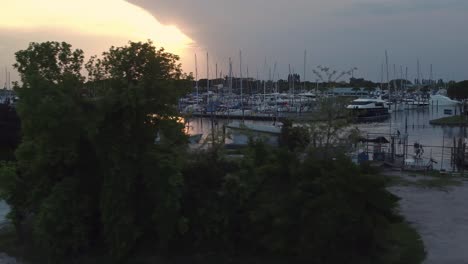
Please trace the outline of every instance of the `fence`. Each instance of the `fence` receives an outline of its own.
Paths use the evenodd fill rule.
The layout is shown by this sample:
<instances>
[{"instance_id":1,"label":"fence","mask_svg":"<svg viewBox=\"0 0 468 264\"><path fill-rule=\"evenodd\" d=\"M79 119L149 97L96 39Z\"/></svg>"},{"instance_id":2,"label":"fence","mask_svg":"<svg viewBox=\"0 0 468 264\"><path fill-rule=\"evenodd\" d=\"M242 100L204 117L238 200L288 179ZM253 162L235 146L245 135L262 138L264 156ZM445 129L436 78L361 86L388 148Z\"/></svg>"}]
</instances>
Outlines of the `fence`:
<instances>
[{"instance_id":1,"label":"fence","mask_svg":"<svg viewBox=\"0 0 468 264\"><path fill-rule=\"evenodd\" d=\"M368 133L366 137L361 139L361 143L357 144L354 150L357 155L366 153L369 160L380 161L396 167L401 167L411 165L414 167L457 172L464 170L465 166L468 162L466 162L466 143L461 139L442 138L442 145L427 145L417 140L417 136L413 136L406 134L394 133L396 134L372 133Z\"/></svg>"}]
</instances>

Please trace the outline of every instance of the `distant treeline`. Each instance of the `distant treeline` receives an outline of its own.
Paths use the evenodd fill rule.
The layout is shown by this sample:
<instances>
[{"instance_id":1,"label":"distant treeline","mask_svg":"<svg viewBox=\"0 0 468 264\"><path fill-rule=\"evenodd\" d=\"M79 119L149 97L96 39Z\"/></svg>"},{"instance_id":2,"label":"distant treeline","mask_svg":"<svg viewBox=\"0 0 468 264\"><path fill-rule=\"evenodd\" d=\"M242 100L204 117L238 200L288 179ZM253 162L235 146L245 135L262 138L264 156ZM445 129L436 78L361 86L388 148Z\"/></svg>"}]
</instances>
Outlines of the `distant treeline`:
<instances>
[{"instance_id":1,"label":"distant treeline","mask_svg":"<svg viewBox=\"0 0 468 264\"><path fill-rule=\"evenodd\" d=\"M281 79L277 81L272 81L256 80L252 78L242 78L242 84L243 92L248 94L255 93L262 93L264 92L271 93L277 90L280 92L286 92L290 91L294 88L295 91L313 91L316 89L323 92L329 88L338 87L363 88L374 89L380 87L387 89L389 84L393 90L394 86L398 89L412 87L413 83L409 80L401 79L390 80L388 84L386 83L375 82L361 78L350 78L348 82L321 82L301 81L300 75L296 74L293 76L289 76L288 80ZM210 90L213 91L215 86L219 85L225 88L223 90L219 90L226 92L227 87L232 87L232 92L236 93L240 93L241 79L232 77L232 81L227 75L225 78L211 79L209 81ZM441 80L430 82L428 80L424 80L422 87L426 87L428 89L431 87L441 87L445 84L443 80ZM207 92L207 79L201 79L196 82L194 80L193 87L195 87L198 83L199 92ZM418 82L416 79L414 83Z\"/></svg>"},{"instance_id":2,"label":"distant treeline","mask_svg":"<svg viewBox=\"0 0 468 264\"><path fill-rule=\"evenodd\" d=\"M468 98L468 80L464 80L466 81L457 82L453 82L449 83L448 94L449 97L462 100Z\"/></svg>"}]
</instances>

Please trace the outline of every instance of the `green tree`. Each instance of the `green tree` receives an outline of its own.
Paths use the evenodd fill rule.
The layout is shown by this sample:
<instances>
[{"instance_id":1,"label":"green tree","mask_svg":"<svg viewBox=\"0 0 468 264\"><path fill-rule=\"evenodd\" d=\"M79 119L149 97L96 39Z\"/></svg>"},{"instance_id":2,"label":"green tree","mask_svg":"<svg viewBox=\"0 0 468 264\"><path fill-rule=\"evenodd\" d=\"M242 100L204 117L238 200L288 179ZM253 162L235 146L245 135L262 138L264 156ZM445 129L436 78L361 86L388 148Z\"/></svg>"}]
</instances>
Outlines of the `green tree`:
<instances>
[{"instance_id":1,"label":"green tree","mask_svg":"<svg viewBox=\"0 0 468 264\"><path fill-rule=\"evenodd\" d=\"M84 57L83 51L79 49L73 50L70 44L63 42L50 42L38 43L32 42L26 50L22 50L15 53L16 59L15 68L20 74L22 83L22 88L34 87L31 79L40 79L47 82L51 82L55 84L66 81L66 78L71 77L81 81L84 80L80 72L82 69Z\"/></svg>"},{"instance_id":2,"label":"green tree","mask_svg":"<svg viewBox=\"0 0 468 264\"><path fill-rule=\"evenodd\" d=\"M177 56L167 53L162 49L156 49L151 42L141 43L130 43L126 47L113 47L102 55L102 59L92 58L87 67L91 76L97 72L101 75L92 77L96 80L104 76L104 86L97 91L99 98L95 131L91 136L100 165L100 173L103 183L100 200L101 214L104 235L113 256L119 259L127 256L139 241L156 237L159 248L166 248L168 241L174 237L178 227L181 191L183 186L183 179L180 172L182 159L187 139L183 133L183 124L177 123L175 106L179 95L185 92L184 86L190 83L182 73ZM155 145L155 138L159 135L161 141Z\"/></svg>"},{"instance_id":3,"label":"green tree","mask_svg":"<svg viewBox=\"0 0 468 264\"><path fill-rule=\"evenodd\" d=\"M73 50L68 43L46 42L44 43L31 43L27 49L16 53L17 62L14 66L21 75L22 85L15 87L20 99L17 105L17 110L21 120L22 132L22 141L16 152L18 163L18 174L9 202L12 207L12 217L20 235L24 236L28 235L23 223L32 219L33 241L51 255L60 256L76 253L88 247L88 242L93 240L94 234L88 224L97 213L97 207L93 205L92 191L79 191L92 189L94 176L92 169L95 164L92 159L93 153L88 147L90 143L85 136L86 119L82 109L84 103L80 95L84 78L80 73L83 61L83 51ZM75 203L66 203L72 199ZM77 193L79 196L69 196Z\"/></svg>"},{"instance_id":4,"label":"green tree","mask_svg":"<svg viewBox=\"0 0 468 264\"><path fill-rule=\"evenodd\" d=\"M453 81L449 83L449 87L447 92L449 97L461 100L467 99L468 97L468 80L467 80L456 83L454 82Z\"/></svg>"},{"instance_id":5,"label":"green tree","mask_svg":"<svg viewBox=\"0 0 468 264\"><path fill-rule=\"evenodd\" d=\"M365 87L364 90L369 93L373 92L377 89L376 88L375 86L367 86L369 87Z\"/></svg>"},{"instance_id":6,"label":"green tree","mask_svg":"<svg viewBox=\"0 0 468 264\"><path fill-rule=\"evenodd\" d=\"M311 143L314 148L322 148L326 151L324 153L334 145L339 144L342 139L341 135L349 123L349 116L345 114L346 107L349 101L345 99L335 98L323 98L319 103L317 116L324 122L315 122L308 125L311 137ZM336 109L341 109L341 111Z\"/></svg>"},{"instance_id":7,"label":"green tree","mask_svg":"<svg viewBox=\"0 0 468 264\"><path fill-rule=\"evenodd\" d=\"M86 84L81 73L83 65L83 51L73 50L69 44L53 42L33 43L26 49L16 53L17 62L14 66L20 72L22 83L16 87L20 100L17 108L22 124L22 142L16 152L18 163L18 173L13 185L8 191L8 200L12 208L11 216L19 233L26 239L34 241L49 256L58 261L63 257L89 251L93 247L105 245L116 260L124 260L139 242L149 240L160 248L165 248L178 231L180 200L183 184L181 171L187 140L176 114L177 97L185 92L191 78L183 74L176 56L157 48L149 41L145 43L131 43L123 47L113 47L100 58L93 57L86 65L90 78ZM155 138L159 135L162 140L155 145ZM91 87L94 93L82 93Z\"/></svg>"},{"instance_id":8,"label":"green tree","mask_svg":"<svg viewBox=\"0 0 468 264\"><path fill-rule=\"evenodd\" d=\"M311 137L307 128L302 126L293 126L293 123L289 120L283 120L283 124L280 139L280 145L287 147L291 151L302 151L306 149L310 143L310 139Z\"/></svg>"},{"instance_id":9,"label":"green tree","mask_svg":"<svg viewBox=\"0 0 468 264\"><path fill-rule=\"evenodd\" d=\"M252 141L239 158L228 157L218 145L209 150L193 153L187 153L187 140L176 112L177 97L190 86L190 77L183 74L175 56L155 47L151 42L130 43L123 47L112 47L99 58L94 57L85 65L90 75L87 84L81 74L82 59L71 54L82 54L63 43L48 42L39 44L32 43L28 49L17 53L17 67L24 82L17 87L20 98L18 110L23 126L22 142L16 153L18 164L0 163L0 197L6 199L12 208L11 216L19 234L27 241L31 240L43 251L49 263L63 263L64 257L76 257L92 253L93 249L102 255L110 255L113 263L125 263L142 251L154 255L220 256L224 260L230 257L284 258L290 261L317 263L380 263L392 245L389 225L401 220L394 212L397 199L385 189L385 182L377 175L368 175L370 169L357 167L338 151L332 152L341 141L346 120L335 111L346 102L324 100L320 109L324 121L308 130L285 124L280 148L273 149L261 142ZM309 140L312 131L312 148L305 152ZM93 88L92 94L82 92Z\"/></svg>"},{"instance_id":10,"label":"green tree","mask_svg":"<svg viewBox=\"0 0 468 264\"><path fill-rule=\"evenodd\" d=\"M352 91L354 91L356 96L357 96L357 93L361 91L361 88L356 86L354 87L352 87Z\"/></svg>"},{"instance_id":11,"label":"green tree","mask_svg":"<svg viewBox=\"0 0 468 264\"><path fill-rule=\"evenodd\" d=\"M10 162L0 161L0 200L5 200L9 201L11 196L11 189L12 191L14 185L14 181L16 177L16 164L12 162Z\"/></svg>"}]
</instances>

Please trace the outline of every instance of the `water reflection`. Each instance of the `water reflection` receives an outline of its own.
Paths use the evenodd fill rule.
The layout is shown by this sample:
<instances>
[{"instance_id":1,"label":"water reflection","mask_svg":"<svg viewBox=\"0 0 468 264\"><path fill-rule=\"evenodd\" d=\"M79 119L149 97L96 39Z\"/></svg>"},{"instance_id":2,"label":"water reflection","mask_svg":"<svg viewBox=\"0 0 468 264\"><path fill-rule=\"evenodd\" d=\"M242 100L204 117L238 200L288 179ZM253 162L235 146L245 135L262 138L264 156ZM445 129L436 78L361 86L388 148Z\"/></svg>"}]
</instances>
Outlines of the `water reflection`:
<instances>
[{"instance_id":1,"label":"water reflection","mask_svg":"<svg viewBox=\"0 0 468 264\"><path fill-rule=\"evenodd\" d=\"M357 127L365 135L368 133L374 133L387 135L399 132L403 135L408 134L408 145L412 146L415 143L423 144L425 152L423 157L426 159L432 158L437 161L433 168L450 170L453 169L451 165L451 149L454 139L461 137L466 138L466 129L463 127L444 127L431 125L428 121L439 118L450 116L445 114L445 110L452 110L452 115L456 114L460 110L453 106L430 106L422 109L406 110L393 112L390 119L382 122L374 123L353 124L352 126ZM192 118L189 121L188 133L192 135L197 134L203 134L205 138L211 133L211 120L204 118ZM221 129L223 125L233 120L215 120L213 124L215 128ZM269 125L273 124L273 121L246 121L246 123L255 123ZM414 152L411 146L408 151L410 155Z\"/></svg>"}]
</instances>

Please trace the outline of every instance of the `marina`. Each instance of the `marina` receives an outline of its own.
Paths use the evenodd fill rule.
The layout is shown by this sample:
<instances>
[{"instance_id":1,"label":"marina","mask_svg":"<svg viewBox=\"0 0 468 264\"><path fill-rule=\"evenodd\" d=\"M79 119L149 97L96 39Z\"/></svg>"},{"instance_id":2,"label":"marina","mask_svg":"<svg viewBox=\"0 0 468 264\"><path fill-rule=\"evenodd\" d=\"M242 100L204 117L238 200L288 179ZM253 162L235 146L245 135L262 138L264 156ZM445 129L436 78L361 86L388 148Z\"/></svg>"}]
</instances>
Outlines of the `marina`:
<instances>
[{"instance_id":1,"label":"marina","mask_svg":"<svg viewBox=\"0 0 468 264\"><path fill-rule=\"evenodd\" d=\"M363 264L431 264L468 263L468 116L467 25L468 0L436 1L344 1L245 1L167 1L133 0L80 1L20 0L4 2L0 28L3 39L0 50L0 264L83 263L254 264Z\"/></svg>"},{"instance_id":2,"label":"marina","mask_svg":"<svg viewBox=\"0 0 468 264\"><path fill-rule=\"evenodd\" d=\"M459 171L453 159L453 154L455 147L453 142L467 137L467 133L465 127L454 127L431 125L430 121L438 118L450 116L458 112L460 107L451 105L443 106L430 105L422 108L391 112L385 120L366 122L351 123L347 129L357 129L364 138L376 138L380 136L386 138L389 144L394 138L393 151L395 156L406 155L403 161L407 165L422 165L426 166L430 160L434 161L432 165L434 170ZM188 125L187 132L192 135L200 134L203 135L202 140L209 140L209 136L211 132L211 118L205 118L193 117L186 120ZM224 126L228 127L243 122L247 127L258 126L271 126L280 125L273 120L256 120L222 119L214 118L215 129L222 131ZM359 153L366 152L371 160L373 160L374 149L373 146L369 147L368 143L363 142L354 148L353 158L357 160ZM392 153L391 147L388 143L387 146L383 146L381 152ZM417 149L414 144L422 147L423 153L419 154L418 159L415 159ZM232 143L228 136L225 142ZM242 142L246 144L247 138Z\"/></svg>"}]
</instances>

